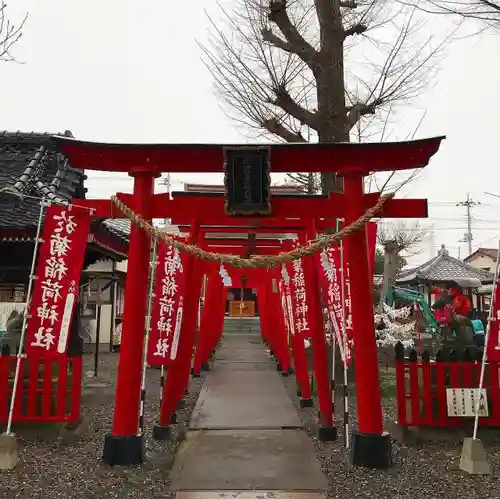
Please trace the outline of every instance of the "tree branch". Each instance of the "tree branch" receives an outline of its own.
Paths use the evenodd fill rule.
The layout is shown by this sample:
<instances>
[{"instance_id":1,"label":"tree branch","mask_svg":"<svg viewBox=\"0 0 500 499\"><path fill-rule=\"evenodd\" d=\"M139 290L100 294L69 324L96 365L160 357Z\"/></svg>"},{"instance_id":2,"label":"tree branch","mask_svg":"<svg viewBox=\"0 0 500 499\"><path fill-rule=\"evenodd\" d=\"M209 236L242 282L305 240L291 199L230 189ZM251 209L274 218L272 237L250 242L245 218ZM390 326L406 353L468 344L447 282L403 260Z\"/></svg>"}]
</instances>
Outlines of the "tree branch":
<instances>
[{"instance_id":1,"label":"tree branch","mask_svg":"<svg viewBox=\"0 0 500 499\"><path fill-rule=\"evenodd\" d=\"M347 0L349 1L340 1L339 4L341 8L357 9L358 5L355 1L351 0Z\"/></svg>"},{"instance_id":2,"label":"tree branch","mask_svg":"<svg viewBox=\"0 0 500 499\"><path fill-rule=\"evenodd\" d=\"M287 0L270 0L269 7L268 19L276 25L286 39L291 50L294 53L308 65L312 69L314 68L316 59L318 54L316 50L305 39L291 21L287 11Z\"/></svg>"},{"instance_id":3,"label":"tree branch","mask_svg":"<svg viewBox=\"0 0 500 499\"><path fill-rule=\"evenodd\" d=\"M263 28L261 32L263 41L271 44L275 47L288 53L294 53L293 46L285 40L278 36L273 33L271 29L267 28Z\"/></svg>"},{"instance_id":4,"label":"tree branch","mask_svg":"<svg viewBox=\"0 0 500 499\"><path fill-rule=\"evenodd\" d=\"M352 106L348 109L348 129L350 130L354 127L361 117L369 115L374 115L376 110L383 103L381 99L376 99L369 103L357 103Z\"/></svg>"},{"instance_id":5,"label":"tree branch","mask_svg":"<svg viewBox=\"0 0 500 499\"><path fill-rule=\"evenodd\" d=\"M280 108L304 125L308 126L317 131L319 125L318 122L318 115L304 108L295 102L285 88L282 86L275 89L276 98L270 101L270 103Z\"/></svg>"},{"instance_id":6,"label":"tree branch","mask_svg":"<svg viewBox=\"0 0 500 499\"><path fill-rule=\"evenodd\" d=\"M307 143L307 140L298 132L294 132L286 127L275 118L271 118L263 121L261 126L269 132L281 138L285 141L291 143Z\"/></svg>"},{"instance_id":7,"label":"tree branch","mask_svg":"<svg viewBox=\"0 0 500 499\"><path fill-rule=\"evenodd\" d=\"M356 24L344 30L344 34L345 38L355 35L360 35L366 32L368 28L367 27L366 25L360 24Z\"/></svg>"},{"instance_id":8,"label":"tree branch","mask_svg":"<svg viewBox=\"0 0 500 499\"><path fill-rule=\"evenodd\" d=\"M0 61L6 61L11 62L16 60L14 56L10 52L12 47L17 43L22 36L24 26L27 20L28 14L26 14L23 20L17 25L12 24L6 15L7 4L2 0L0 2Z\"/></svg>"}]
</instances>

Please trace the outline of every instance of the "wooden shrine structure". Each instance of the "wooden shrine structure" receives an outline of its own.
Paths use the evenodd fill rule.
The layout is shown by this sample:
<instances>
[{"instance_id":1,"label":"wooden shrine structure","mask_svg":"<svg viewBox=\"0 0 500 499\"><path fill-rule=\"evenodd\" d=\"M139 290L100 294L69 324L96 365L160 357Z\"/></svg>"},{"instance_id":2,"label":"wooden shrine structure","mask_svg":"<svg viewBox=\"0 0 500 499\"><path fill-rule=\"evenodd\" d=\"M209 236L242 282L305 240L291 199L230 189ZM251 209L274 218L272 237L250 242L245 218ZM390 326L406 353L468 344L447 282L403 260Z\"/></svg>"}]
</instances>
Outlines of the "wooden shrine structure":
<instances>
[{"instance_id":1,"label":"wooden shrine structure","mask_svg":"<svg viewBox=\"0 0 500 499\"><path fill-rule=\"evenodd\" d=\"M344 218L347 226L356 221L380 199L380 193L364 194L364 177L374 172L423 168L438 149L443 137L397 143L351 144L319 144L239 145L106 144L80 141L63 137L55 137L56 145L75 167L95 170L125 172L134 178L133 194L118 194L119 200L144 220L169 217L175 225L185 224L191 227L188 242L202 247L204 238L202 229L204 225L245 227L250 233L260 226L290 229L294 226L305 227L303 245L315 238L322 224L333 225L334 218ZM103 460L110 464L133 464L144 460L143 435L138 430L148 275L151 235L134 225L131 231L122 338L117 380L115 413L112 433L105 438ZM368 271L366 232L358 229L347 236L352 296L356 297L352 304L357 402L358 430L353 436L352 461L356 465L386 467L392 463L390 435L384 434L371 294L372 281ZM193 287L185 297L185 313L182 325L177 368L167 370L173 381L163 403L170 406L166 414L172 411L187 387L196 326L196 314L201 288L200 265L190 256L186 277ZM327 196L270 195L270 172L335 172L344 178L344 193ZM180 193L174 195L154 193L154 179L164 172L223 172L225 176L226 193L217 195ZM427 201L423 199L387 199L376 217L423 218L427 216ZM328 374L325 368L326 352L322 318L318 314L311 329L314 363L318 383L328 386ZM94 218L124 218L123 214L111 200L87 200L84 205L93 209ZM310 290L311 308L320 308L316 272L313 259L307 256L303 262L305 278ZM328 439L337 434L330 422L332 418L324 419L326 398L320 399L320 431Z\"/></svg>"}]
</instances>

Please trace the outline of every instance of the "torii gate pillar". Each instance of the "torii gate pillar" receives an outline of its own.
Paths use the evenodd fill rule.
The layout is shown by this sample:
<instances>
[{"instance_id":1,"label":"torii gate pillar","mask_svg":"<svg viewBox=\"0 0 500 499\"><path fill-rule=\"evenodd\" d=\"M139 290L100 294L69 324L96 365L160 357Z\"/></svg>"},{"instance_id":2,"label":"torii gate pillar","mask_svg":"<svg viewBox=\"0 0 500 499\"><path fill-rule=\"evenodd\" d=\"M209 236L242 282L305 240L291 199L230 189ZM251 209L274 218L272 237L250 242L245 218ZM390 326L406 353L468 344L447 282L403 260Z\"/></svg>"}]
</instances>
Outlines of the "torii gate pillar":
<instances>
[{"instance_id":1,"label":"torii gate pillar","mask_svg":"<svg viewBox=\"0 0 500 499\"><path fill-rule=\"evenodd\" d=\"M103 461L110 465L127 465L140 464L144 459L143 436L138 433L143 356L145 323L147 312L147 290L149 274L150 246L150 238L149 233L131 224L128 270L126 282L122 336L118 366L115 407L112 434L106 434L103 453ZM156 175L150 171L139 169L129 174L134 178L133 195L137 211L146 219L150 218L150 209L154 191L154 180Z\"/></svg>"},{"instance_id":2,"label":"torii gate pillar","mask_svg":"<svg viewBox=\"0 0 500 499\"><path fill-rule=\"evenodd\" d=\"M353 231L347 238L349 271L350 275L352 303L352 321L354 340L354 349L357 401L358 431L353 432L350 460L355 465L371 468L386 468L392 466L392 447L390 435L383 432L383 420L381 403L378 360L373 311L372 280L369 270L366 229ZM364 178L362 173L353 172L344 176L344 190L347 206L347 224L352 223L363 214Z\"/></svg>"}]
</instances>

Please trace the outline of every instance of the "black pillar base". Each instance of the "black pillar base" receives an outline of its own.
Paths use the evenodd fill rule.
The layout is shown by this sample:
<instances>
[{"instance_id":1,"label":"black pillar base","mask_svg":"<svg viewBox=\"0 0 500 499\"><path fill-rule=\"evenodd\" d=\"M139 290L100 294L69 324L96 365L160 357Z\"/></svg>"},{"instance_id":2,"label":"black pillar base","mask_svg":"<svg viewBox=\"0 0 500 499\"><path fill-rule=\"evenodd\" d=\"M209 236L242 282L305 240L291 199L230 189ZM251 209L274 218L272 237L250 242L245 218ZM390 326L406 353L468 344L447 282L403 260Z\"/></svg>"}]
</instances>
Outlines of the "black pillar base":
<instances>
[{"instance_id":1,"label":"black pillar base","mask_svg":"<svg viewBox=\"0 0 500 499\"><path fill-rule=\"evenodd\" d=\"M170 439L171 435L171 430L170 426L155 425L153 428L153 438L158 441L165 441Z\"/></svg>"},{"instance_id":2,"label":"black pillar base","mask_svg":"<svg viewBox=\"0 0 500 499\"><path fill-rule=\"evenodd\" d=\"M202 363L201 368L202 371L210 371L210 367L209 363Z\"/></svg>"},{"instance_id":3,"label":"black pillar base","mask_svg":"<svg viewBox=\"0 0 500 499\"><path fill-rule=\"evenodd\" d=\"M183 399L179 400L179 401L177 405L177 408L180 410L185 408L186 406L186 401Z\"/></svg>"},{"instance_id":4,"label":"black pillar base","mask_svg":"<svg viewBox=\"0 0 500 499\"><path fill-rule=\"evenodd\" d=\"M102 461L111 466L120 465L131 466L141 464L145 459L145 449L142 435L140 436L135 435L131 436L116 436L112 434L107 434L105 437Z\"/></svg>"},{"instance_id":5,"label":"black pillar base","mask_svg":"<svg viewBox=\"0 0 500 499\"><path fill-rule=\"evenodd\" d=\"M337 428L334 426L330 427L320 426L318 429L318 440L323 441L321 442L333 441L337 440L338 436L337 432Z\"/></svg>"},{"instance_id":6,"label":"black pillar base","mask_svg":"<svg viewBox=\"0 0 500 499\"><path fill-rule=\"evenodd\" d=\"M300 398L299 403L299 407L302 408L314 407L314 402L312 398Z\"/></svg>"},{"instance_id":7,"label":"black pillar base","mask_svg":"<svg viewBox=\"0 0 500 499\"><path fill-rule=\"evenodd\" d=\"M392 466L393 462L392 455L392 446L390 434L386 432L382 434L365 434L353 431L351 443L350 462L353 466L361 466L367 468L371 468L386 469Z\"/></svg>"},{"instance_id":8,"label":"black pillar base","mask_svg":"<svg viewBox=\"0 0 500 499\"><path fill-rule=\"evenodd\" d=\"M297 395L299 398L303 395L302 394L301 390L297 390Z\"/></svg>"},{"instance_id":9,"label":"black pillar base","mask_svg":"<svg viewBox=\"0 0 500 499\"><path fill-rule=\"evenodd\" d=\"M282 367L280 362L277 362L276 365L276 370L278 371L282 371Z\"/></svg>"},{"instance_id":10,"label":"black pillar base","mask_svg":"<svg viewBox=\"0 0 500 499\"><path fill-rule=\"evenodd\" d=\"M170 419L170 425L176 424L177 422L177 414L175 413L173 413Z\"/></svg>"},{"instance_id":11,"label":"black pillar base","mask_svg":"<svg viewBox=\"0 0 500 499\"><path fill-rule=\"evenodd\" d=\"M282 370L284 371L280 371L282 372L280 373L282 377L289 377L290 375L289 371L287 370Z\"/></svg>"}]
</instances>

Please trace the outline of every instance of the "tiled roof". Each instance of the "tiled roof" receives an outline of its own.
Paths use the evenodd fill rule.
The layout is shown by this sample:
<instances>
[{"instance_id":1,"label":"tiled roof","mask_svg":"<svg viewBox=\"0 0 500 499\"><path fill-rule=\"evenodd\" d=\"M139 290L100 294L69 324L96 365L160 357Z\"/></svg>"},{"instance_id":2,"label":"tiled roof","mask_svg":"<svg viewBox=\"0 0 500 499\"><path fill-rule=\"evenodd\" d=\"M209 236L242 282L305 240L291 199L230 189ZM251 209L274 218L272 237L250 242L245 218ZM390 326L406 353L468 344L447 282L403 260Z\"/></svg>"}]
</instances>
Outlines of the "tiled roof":
<instances>
[{"instance_id":1,"label":"tiled roof","mask_svg":"<svg viewBox=\"0 0 500 499\"><path fill-rule=\"evenodd\" d=\"M407 283L418 280L436 282L450 281L463 278L478 279L483 284L487 284L493 282L493 274L487 271L475 268L468 264L460 260L450 256L447 250L446 250L443 245L437 256L421 265L417 267L402 270L398 275L396 281L399 284Z\"/></svg>"},{"instance_id":2,"label":"tiled roof","mask_svg":"<svg viewBox=\"0 0 500 499\"><path fill-rule=\"evenodd\" d=\"M498 255L498 249L492 248L478 248L476 251L464 259L465 262L468 262L474 259L474 257L483 255L488 257L494 260L496 260L496 259Z\"/></svg>"},{"instance_id":3,"label":"tiled roof","mask_svg":"<svg viewBox=\"0 0 500 499\"><path fill-rule=\"evenodd\" d=\"M106 219L103 223L107 230L117 237L123 238L128 240L130 233L130 221L127 219Z\"/></svg>"},{"instance_id":4,"label":"tiled roof","mask_svg":"<svg viewBox=\"0 0 500 499\"><path fill-rule=\"evenodd\" d=\"M52 138L53 134L43 133L0 132L0 231L3 231L6 241L10 238L9 234L16 234L12 240L20 240L24 237L30 238L29 232L33 232L37 225L40 211L40 201L41 197L58 202L85 198L86 190L84 186L85 175L83 170L73 168L65 156L59 153ZM127 245L130 231L129 223L121 220L107 220L102 223L95 221L92 226L92 233L106 231L121 240L122 245ZM72 137L71 132L67 131L60 135Z\"/></svg>"},{"instance_id":5,"label":"tiled roof","mask_svg":"<svg viewBox=\"0 0 500 499\"><path fill-rule=\"evenodd\" d=\"M38 199L44 196L49 199L60 200L68 200L72 198L83 198L85 194L83 184L85 176L83 171L71 167L66 158L55 150L52 144L51 134L42 133L0 132L0 230L11 229L29 229L36 226L39 214L40 206ZM63 135L72 136L67 130Z\"/></svg>"}]
</instances>

